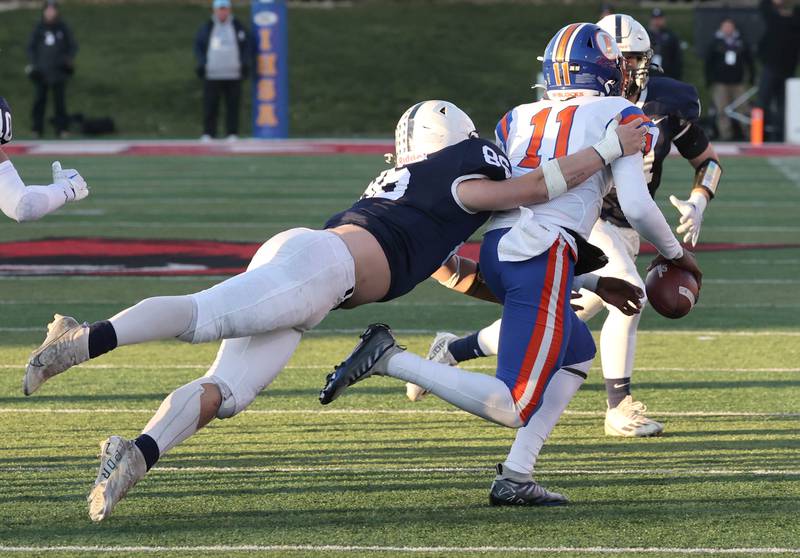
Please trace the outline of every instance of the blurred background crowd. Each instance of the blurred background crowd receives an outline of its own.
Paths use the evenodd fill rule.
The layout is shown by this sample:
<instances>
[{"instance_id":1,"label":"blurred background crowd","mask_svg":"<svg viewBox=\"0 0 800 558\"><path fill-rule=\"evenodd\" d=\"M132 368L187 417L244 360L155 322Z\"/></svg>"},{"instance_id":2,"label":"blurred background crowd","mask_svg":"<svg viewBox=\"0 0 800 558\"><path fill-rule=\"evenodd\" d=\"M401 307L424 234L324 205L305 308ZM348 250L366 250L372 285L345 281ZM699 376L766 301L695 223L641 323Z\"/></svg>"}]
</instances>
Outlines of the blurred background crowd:
<instances>
[{"instance_id":1,"label":"blurred background crowd","mask_svg":"<svg viewBox=\"0 0 800 558\"><path fill-rule=\"evenodd\" d=\"M700 90L705 106L707 132L717 140L742 140L746 137L751 106L764 109L768 141L784 140L785 82L796 73L800 40L800 7L787 0L752 0L729 5L710 3L652 4L575 2L570 5L521 2L290 2L290 75L292 135L299 136L385 135L387 129L367 124L369 118L386 123L417 97L447 97L467 106L491 99L491 90L464 100L470 88L493 89L501 96L485 109L487 116L525 99L516 68L530 81L538 71L536 59L550 34L570 19L596 20L609 13L630 13L646 26L654 48L653 62L669 77L690 82ZM121 136L236 138L249 127L250 90L245 85L253 66L254 40L249 30L249 2L214 1L47 1L43 3L0 2L0 83L22 125L22 113L28 113L31 138L102 134L118 131ZM452 49L441 47L447 36L453 36ZM451 83L442 73L462 76ZM220 106L224 107L225 119L220 127ZM475 43L474 48L461 49L464 42ZM23 90L23 66L29 82ZM45 117L52 99L52 117ZM198 80L191 83L192 67Z\"/></svg>"}]
</instances>

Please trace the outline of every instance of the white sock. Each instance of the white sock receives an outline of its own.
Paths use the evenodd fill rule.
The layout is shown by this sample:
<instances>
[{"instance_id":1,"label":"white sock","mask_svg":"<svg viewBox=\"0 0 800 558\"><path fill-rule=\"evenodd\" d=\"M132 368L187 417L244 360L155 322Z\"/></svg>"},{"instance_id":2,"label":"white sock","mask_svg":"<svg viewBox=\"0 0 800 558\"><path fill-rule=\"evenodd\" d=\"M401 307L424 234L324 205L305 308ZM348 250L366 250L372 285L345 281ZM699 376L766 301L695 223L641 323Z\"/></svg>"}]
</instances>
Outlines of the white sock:
<instances>
[{"instance_id":1,"label":"white sock","mask_svg":"<svg viewBox=\"0 0 800 558\"><path fill-rule=\"evenodd\" d=\"M555 373L543 395L541 405L525 427L518 429L515 440L503 465L507 469L528 475L532 474L537 459L542 447L562 414L573 397L583 383L584 378L574 373L566 371L562 368ZM591 361L568 367L587 373L591 365Z\"/></svg>"},{"instance_id":2,"label":"white sock","mask_svg":"<svg viewBox=\"0 0 800 558\"><path fill-rule=\"evenodd\" d=\"M465 411L501 425L517 428L521 426L519 411L506 384L497 378L483 374L468 371L427 360L415 354L404 351L391 357L386 365L387 375L416 384L446 401Z\"/></svg>"},{"instance_id":3,"label":"white sock","mask_svg":"<svg viewBox=\"0 0 800 558\"><path fill-rule=\"evenodd\" d=\"M641 314L637 314L633 316L626 316L616 309L611 308L602 328L600 339L600 349L603 375L605 379L615 379L630 378L632 374L634 365L636 345L636 336Z\"/></svg>"},{"instance_id":4,"label":"white sock","mask_svg":"<svg viewBox=\"0 0 800 558\"><path fill-rule=\"evenodd\" d=\"M137 304L122 311L109 319L113 326L117 337L117 346L127 345L157 340L176 338L187 330L191 324L194 311L194 302L190 296L165 296L145 299Z\"/></svg>"},{"instance_id":5,"label":"white sock","mask_svg":"<svg viewBox=\"0 0 800 558\"><path fill-rule=\"evenodd\" d=\"M63 186L52 184L48 186L26 186L17 172L11 161L0 162L0 210L9 217L19 222L34 221L56 210L65 204L69 197Z\"/></svg>"},{"instance_id":6,"label":"white sock","mask_svg":"<svg viewBox=\"0 0 800 558\"><path fill-rule=\"evenodd\" d=\"M500 318L490 325L480 330L477 337L478 345L485 356L497 355L499 352L499 345L500 331L502 320Z\"/></svg>"},{"instance_id":7,"label":"white sock","mask_svg":"<svg viewBox=\"0 0 800 558\"><path fill-rule=\"evenodd\" d=\"M214 382L206 378L201 378L184 385L172 392L162 403L156 413L147 424L142 432L152 438L158 444L160 456L192 435L198 430L201 408L201 398L205 389L202 385Z\"/></svg>"}]
</instances>

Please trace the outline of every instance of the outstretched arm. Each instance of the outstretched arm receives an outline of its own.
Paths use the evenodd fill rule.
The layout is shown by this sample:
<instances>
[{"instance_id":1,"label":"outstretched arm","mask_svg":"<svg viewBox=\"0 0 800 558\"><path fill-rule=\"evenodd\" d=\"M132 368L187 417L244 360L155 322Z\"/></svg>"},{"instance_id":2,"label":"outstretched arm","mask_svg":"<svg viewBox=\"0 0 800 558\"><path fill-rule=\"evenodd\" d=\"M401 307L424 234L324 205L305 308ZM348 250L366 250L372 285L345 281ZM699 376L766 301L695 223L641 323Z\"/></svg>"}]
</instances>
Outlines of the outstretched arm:
<instances>
[{"instance_id":1,"label":"outstretched arm","mask_svg":"<svg viewBox=\"0 0 800 558\"><path fill-rule=\"evenodd\" d=\"M26 186L8 157L0 148L0 211L10 218L19 222L36 220L57 209L67 202L85 198L88 194L88 187L78 172L73 169L63 170L59 162L53 162L53 184L46 186ZM13 136L11 109L5 99L0 96L0 145L10 142Z\"/></svg>"},{"instance_id":2,"label":"outstretched arm","mask_svg":"<svg viewBox=\"0 0 800 558\"><path fill-rule=\"evenodd\" d=\"M641 151L643 147L645 130L639 118L622 126L609 126L603 139L593 146L582 150L577 153L545 162L542 166L522 176L499 182L484 179L464 181L458 187L457 193L461 204L471 211L498 211L511 209L524 205L543 203L582 183L592 175L620 157Z\"/></svg>"},{"instance_id":3,"label":"outstretched arm","mask_svg":"<svg viewBox=\"0 0 800 558\"><path fill-rule=\"evenodd\" d=\"M480 273L478 262L453 254L431 277L444 286L448 288L475 298L496 303L500 303L488 287Z\"/></svg>"}]
</instances>

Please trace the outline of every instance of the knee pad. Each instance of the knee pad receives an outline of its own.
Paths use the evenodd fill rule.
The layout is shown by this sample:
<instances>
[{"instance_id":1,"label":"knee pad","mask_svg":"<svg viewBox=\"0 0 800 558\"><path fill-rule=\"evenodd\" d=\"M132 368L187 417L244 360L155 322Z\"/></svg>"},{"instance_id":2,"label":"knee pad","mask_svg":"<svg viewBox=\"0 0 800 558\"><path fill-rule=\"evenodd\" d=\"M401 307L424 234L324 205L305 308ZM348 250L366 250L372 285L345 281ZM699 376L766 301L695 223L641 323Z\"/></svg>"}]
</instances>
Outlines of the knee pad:
<instances>
[{"instance_id":1,"label":"knee pad","mask_svg":"<svg viewBox=\"0 0 800 558\"><path fill-rule=\"evenodd\" d=\"M207 376L202 379L208 381L212 381L219 388L221 395L221 402L216 415L217 418L222 419L231 418L240 412L244 407L238 407L236 398L227 383L220 379L213 376Z\"/></svg>"}]
</instances>

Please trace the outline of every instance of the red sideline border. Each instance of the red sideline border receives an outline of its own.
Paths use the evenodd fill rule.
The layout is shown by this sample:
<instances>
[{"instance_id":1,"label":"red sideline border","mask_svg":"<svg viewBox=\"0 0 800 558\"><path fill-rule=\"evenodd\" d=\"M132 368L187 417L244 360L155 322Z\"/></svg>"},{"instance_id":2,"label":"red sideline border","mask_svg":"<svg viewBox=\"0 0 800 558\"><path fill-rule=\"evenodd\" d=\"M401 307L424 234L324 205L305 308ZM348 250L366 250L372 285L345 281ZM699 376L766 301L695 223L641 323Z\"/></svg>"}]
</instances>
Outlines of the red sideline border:
<instances>
[{"instance_id":1,"label":"red sideline border","mask_svg":"<svg viewBox=\"0 0 800 558\"><path fill-rule=\"evenodd\" d=\"M50 238L24 241L0 242L0 276L55 275L164 276L232 275L243 271L261 243L202 240L166 240L111 238ZM696 251L720 251L764 249L797 248L800 244L703 243L697 246ZM474 260L479 260L480 243L468 242L461 246L459 254ZM656 251L650 244L643 244L642 254L652 254Z\"/></svg>"},{"instance_id":2,"label":"red sideline border","mask_svg":"<svg viewBox=\"0 0 800 558\"><path fill-rule=\"evenodd\" d=\"M193 140L102 140L22 141L4 145L3 150L10 155L48 156L93 155L138 156L179 156L292 155L381 154L394 151L393 141L377 139L364 140L324 139L268 140L242 139L234 141L219 140L208 142ZM715 143L716 151L724 157L800 157L800 145L778 143L755 146L745 143ZM678 153L674 148L673 155Z\"/></svg>"}]
</instances>

